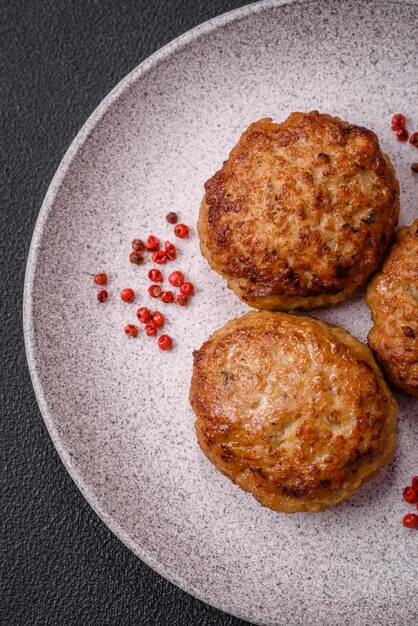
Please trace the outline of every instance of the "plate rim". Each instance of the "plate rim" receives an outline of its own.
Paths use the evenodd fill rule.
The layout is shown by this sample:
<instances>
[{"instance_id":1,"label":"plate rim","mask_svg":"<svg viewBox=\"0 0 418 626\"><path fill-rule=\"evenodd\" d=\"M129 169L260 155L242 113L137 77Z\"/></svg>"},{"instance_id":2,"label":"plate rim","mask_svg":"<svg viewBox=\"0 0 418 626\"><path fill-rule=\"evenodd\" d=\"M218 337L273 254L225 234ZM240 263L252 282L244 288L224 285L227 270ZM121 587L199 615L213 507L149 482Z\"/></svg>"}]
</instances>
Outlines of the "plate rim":
<instances>
[{"instance_id":1,"label":"plate rim","mask_svg":"<svg viewBox=\"0 0 418 626\"><path fill-rule=\"evenodd\" d=\"M111 514L106 511L100 500L90 489L62 441L45 397L37 366L33 312L33 290L44 228L47 222L70 166L87 139L110 108L129 87L167 58L201 37L239 19L274 8L290 5L317 2L322 0L258 0L254 2L215 16L180 35L152 53L120 80L116 85L99 103L78 131L61 160L49 185L37 217L26 262L23 295L23 314L22 318L25 353L34 394L43 420L50 438L66 470L78 489L93 511L112 533L138 558L159 575L180 589L208 605L233 616L248 622L248 617L243 614L240 607L234 604L218 604L191 581L171 572L169 567L135 542ZM417 6L418 0L385 0L387 4L405 4ZM277 622L267 621L251 621L259 626L279 626ZM367 5L379 0L363 0Z\"/></svg>"}]
</instances>

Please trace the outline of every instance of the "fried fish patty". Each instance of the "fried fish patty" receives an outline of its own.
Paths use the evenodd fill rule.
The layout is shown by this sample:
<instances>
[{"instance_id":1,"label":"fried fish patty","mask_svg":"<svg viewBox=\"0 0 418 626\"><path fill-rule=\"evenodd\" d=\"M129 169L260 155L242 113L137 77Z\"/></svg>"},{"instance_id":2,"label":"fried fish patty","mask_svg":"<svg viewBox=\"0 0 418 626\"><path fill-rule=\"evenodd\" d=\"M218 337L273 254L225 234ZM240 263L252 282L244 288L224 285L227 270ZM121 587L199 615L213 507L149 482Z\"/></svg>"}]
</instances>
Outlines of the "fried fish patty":
<instances>
[{"instance_id":1,"label":"fried fish patty","mask_svg":"<svg viewBox=\"0 0 418 626\"><path fill-rule=\"evenodd\" d=\"M392 383L400 390L414 398L418 398L418 219L410 226L399 229L397 240L379 273L374 277L367 289L366 301L371 310L371 314L374 325L368 336L369 347L373 350Z\"/></svg>"},{"instance_id":2,"label":"fried fish patty","mask_svg":"<svg viewBox=\"0 0 418 626\"><path fill-rule=\"evenodd\" d=\"M205 183L205 194L201 204L198 225L202 253L212 267L226 279L230 288L244 301L254 308L275 310L310 309L336 303L348 297L378 268L397 222L399 211L399 185L389 158L381 152L377 136L372 131L313 110L309 113L292 113L285 122L278 124L267 118L251 124L241 137L220 170Z\"/></svg>"},{"instance_id":3,"label":"fried fish patty","mask_svg":"<svg viewBox=\"0 0 418 626\"><path fill-rule=\"evenodd\" d=\"M198 441L203 452L218 469L244 490L250 492L263 506L282 512L317 511L344 501L391 460L396 444L397 406L369 349L343 329L310 318L264 311L250 313L231 321L215 332L194 354L194 365L190 393L190 401L197 417L195 425Z\"/></svg>"}]
</instances>

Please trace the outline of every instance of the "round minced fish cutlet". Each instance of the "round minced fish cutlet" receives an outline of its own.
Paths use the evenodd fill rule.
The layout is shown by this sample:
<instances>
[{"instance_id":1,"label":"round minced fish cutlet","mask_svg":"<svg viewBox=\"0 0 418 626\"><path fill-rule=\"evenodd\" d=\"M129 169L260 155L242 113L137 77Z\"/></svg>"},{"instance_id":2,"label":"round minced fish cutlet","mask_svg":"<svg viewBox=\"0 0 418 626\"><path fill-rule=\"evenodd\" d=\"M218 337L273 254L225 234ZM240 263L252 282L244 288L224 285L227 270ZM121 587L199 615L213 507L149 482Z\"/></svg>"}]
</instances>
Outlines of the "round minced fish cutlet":
<instances>
[{"instance_id":1,"label":"round minced fish cutlet","mask_svg":"<svg viewBox=\"0 0 418 626\"><path fill-rule=\"evenodd\" d=\"M397 406L368 347L342 329L318 320L281 313L263 311L250 313L231 321L215 332L194 354L194 365L190 391L190 401L196 415L195 427L200 448L212 463L242 489L251 493L263 506L282 512L318 511L343 502L392 458L396 446Z\"/></svg>"},{"instance_id":2,"label":"round minced fish cutlet","mask_svg":"<svg viewBox=\"0 0 418 626\"><path fill-rule=\"evenodd\" d=\"M373 279L367 288L366 301L371 310L373 326L368 335L368 344L375 354L392 384L407 395L418 398L418 218L411 226L402 228L398 232L396 242L385 261L381 270Z\"/></svg>"},{"instance_id":3,"label":"round minced fish cutlet","mask_svg":"<svg viewBox=\"0 0 418 626\"><path fill-rule=\"evenodd\" d=\"M253 123L244 133L221 168L205 185L205 194L201 204L198 225L202 253L212 267L226 279L229 287L244 301L254 308L275 310L310 309L336 303L350 296L379 266L398 220L399 208L399 185L390 160L380 149L377 136L370 130L315 111L308 113L292 113L285 122L277 124L268 118Z\"/></svg>"}]
</instances>

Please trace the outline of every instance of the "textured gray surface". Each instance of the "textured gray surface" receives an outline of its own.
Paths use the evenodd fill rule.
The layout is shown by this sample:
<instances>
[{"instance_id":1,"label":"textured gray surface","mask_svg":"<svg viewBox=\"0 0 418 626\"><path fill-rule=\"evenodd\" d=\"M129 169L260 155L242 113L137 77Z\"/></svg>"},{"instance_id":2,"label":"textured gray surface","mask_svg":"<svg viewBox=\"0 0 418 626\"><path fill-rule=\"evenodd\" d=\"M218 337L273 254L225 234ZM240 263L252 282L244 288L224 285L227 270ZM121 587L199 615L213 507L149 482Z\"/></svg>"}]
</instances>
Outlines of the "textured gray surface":
<instances>
[{"instance_id":1,"label":"textured gray surface","mask_svg":"<svg viewBox=\"0 0 418 626\"><path fill-rule=\"evenodd\" d=\"M253 14L175 45L134 75L99 110L71 152L49 196L30 262L27 318L28 346L39 399L54 440L81 489L108 523L137 554L181 586L224 609L265 624L369 624L378 616L379 624L402 625L409 622L408 597L418 592L416 565L407 559L416 546L416 536L403 530L399 521L404 510L399 494L413 467L413 441L417 442L416 404L402 400L399 454L391 467L344 506L318 515L280 516L262 509L208 466L196 447L187 397L191 350L227 318L245 310L199 257L196 237L185 243L178 263L200 287L189 311L172 311L170 325L178 342L172 353L161 355L145 340L129 341L118 331L127 320L127 308L115 298L102 310L95 302L87 275L98 267L111 270L115 293L130 280L143 294L146 282L126 262L126 243L136 233L165 232L163 216L167 209L177 210L186 222L193 223L204 182L249 120L269 114L279 120L292 109L316 107L375 129L396 164L402 188L402 222L412 219L414 182L408 168L412 147L397 145L388 128L391 112L403 108L412 119L416 97L414 84L417 50L411 34L418 25L417 10L404 4L395 31L393 27L393 4L344 2L337 11L333 2L312 3L256 10ZM361 298L320 315L365 338L370 316Z\"/></svg>"},{"instance_id":2,"label":"textured gray surface","mask_svg":"<svg viewBox=\"0 0 418 626\"><path fill-rule=\"evenodd\" d=\"M1 317L0 348L1 361L0 392L1 433L0 440L1 511L0 522L0 622L8 626L144 625L148 626L235 625L244 623L203 604L166 581L139 560L102 523L84 499L67 473L51 442L38 409L27 369L22 336L21 309L25 262L36 217L52 177L68 146L80 127L110 89L143 59L173 38L204 20L243 3L236 0L177 0L152 2L137 0L86 2L82 0L1 0L0 5L0 126L1 130L0 173L1 202L0 211Z\"/></svg>"}]
</instances>

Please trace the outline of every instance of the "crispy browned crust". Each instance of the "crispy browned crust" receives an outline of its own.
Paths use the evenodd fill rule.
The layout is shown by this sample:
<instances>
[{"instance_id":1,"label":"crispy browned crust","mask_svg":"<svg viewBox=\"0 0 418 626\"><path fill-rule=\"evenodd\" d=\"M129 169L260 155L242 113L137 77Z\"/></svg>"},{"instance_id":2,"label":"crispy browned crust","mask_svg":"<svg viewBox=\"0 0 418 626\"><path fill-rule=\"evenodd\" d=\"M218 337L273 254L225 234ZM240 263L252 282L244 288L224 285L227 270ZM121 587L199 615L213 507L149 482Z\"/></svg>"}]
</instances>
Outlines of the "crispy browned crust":
<instances>
[{"instance_id":1,"label":"crispy browned crust","mask_svg":"<svg viewBox=\"0 0 418 626\"><path fill-rule=\"evenodd\" d=\"M374 325L368 336L368 342L392 383L400 390L414 398L418 398L418 218L411 226L400 229L397 235L397 240L379 273L373 279L367 289L366 301L371 310L371 314Z\"/></svg>"},{"instance_id":2,"label":"crispy browned crust","mask_svg":"<svg viewBox=\"0 0 418 626\"><path fill-rule=\"evenodd\" d=\"M399 211L399 185L389 158L381 152L377 137L372 131L314 111L309 113L292 113L285 122L277 124L268 118L254 123L246 130L222 167L205 185L205 195L201 205L198 226L202 252L212 268L226 278L229 287L243 300L252 307L271 310L308 309L329 305L345 299L378 268L397 222Z\"/></svg>"},{"instance_id":3,"label":"crispy browned crust","mask_svg":"<svg viewBox=\"0 0 418 626\"><path fill-rule=\"evenodd\" d=\"M343 329L309 318L263 311L250 313L230 321L210 337L194 355L194 366L189 398L197 417L195 427L201 449L211 462L235 483L252 494L261 504L274 510L287 512L316 511L343 502L392 458L396 443L397 406L369 349Z\"/></svg>"}]
</instances>

